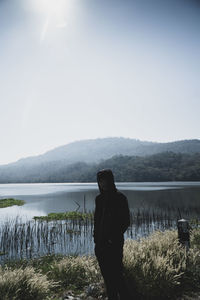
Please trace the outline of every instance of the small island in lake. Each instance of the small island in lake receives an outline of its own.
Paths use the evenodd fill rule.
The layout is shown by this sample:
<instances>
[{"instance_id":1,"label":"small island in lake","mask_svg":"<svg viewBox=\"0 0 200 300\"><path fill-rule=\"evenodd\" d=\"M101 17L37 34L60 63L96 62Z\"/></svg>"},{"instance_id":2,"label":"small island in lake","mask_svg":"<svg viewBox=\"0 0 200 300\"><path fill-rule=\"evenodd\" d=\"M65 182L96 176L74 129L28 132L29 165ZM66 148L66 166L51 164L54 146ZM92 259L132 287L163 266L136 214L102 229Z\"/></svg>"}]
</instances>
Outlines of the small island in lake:
<instances>
[{"instance_id":1,"label":"small island in lake","mask_svg":"<svg viewBox=\"0 0 200 300\"><path fill-rule=\"evenodd\" d=\"M25 204L25 201L12 198L7 198L5 199L0 199L0 208L3 208L12 206L17 205L17 206L21 206Z\"/></svg>"},{"instance_id":2,"label":"small island in lake","mask_svg":"<svg viewBox=\"0 0 200 300\"><path fill-rule=\"evenodd\" d=\"M32 217L36 220L45 221L63 220L72 219L70 220L76 219L83 220L88 219L92 219L93 217L93 213L85 213L74 211L69 211L69 212L51 213L50 213L46 216L36 216Z\"/></svg>"}]
</instances>

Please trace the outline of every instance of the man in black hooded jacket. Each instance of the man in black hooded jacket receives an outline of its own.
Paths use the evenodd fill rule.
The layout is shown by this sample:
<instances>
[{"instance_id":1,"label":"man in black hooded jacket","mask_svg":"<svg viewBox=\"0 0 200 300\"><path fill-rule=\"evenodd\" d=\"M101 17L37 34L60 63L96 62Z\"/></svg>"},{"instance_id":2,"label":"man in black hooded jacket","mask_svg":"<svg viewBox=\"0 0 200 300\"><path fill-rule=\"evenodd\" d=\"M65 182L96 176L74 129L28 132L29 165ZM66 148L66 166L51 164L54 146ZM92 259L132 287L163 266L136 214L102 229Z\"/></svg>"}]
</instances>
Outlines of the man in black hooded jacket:
<instances>
[{"instance_id":1,"label":"man in black hooded jacket","mask_svg":"<svg viewBox=\"0 0 200 300\"><path fill-rule=\"evenodd\" d=\"M126 288L123 276L123 265L122 263L123 255L124 233L130 224L130 217L128 203L126 196L117 190L114 181L114 177L112 171L109 169L105 169L97 172L97 180L100 192L100 194L96 197L95 201L94 230L95 254L97 258L106 287L109 300L127 300L131 299Z\"/></svg>"}]
</instances>

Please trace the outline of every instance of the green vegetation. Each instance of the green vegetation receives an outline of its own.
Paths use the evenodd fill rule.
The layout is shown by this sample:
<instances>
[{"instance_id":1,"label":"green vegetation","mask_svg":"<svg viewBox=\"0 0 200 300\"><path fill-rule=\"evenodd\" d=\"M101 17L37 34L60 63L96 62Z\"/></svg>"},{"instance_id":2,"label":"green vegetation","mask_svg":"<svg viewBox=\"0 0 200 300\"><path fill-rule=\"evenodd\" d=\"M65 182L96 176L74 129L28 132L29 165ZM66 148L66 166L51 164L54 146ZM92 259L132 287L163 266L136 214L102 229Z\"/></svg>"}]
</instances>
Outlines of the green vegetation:
<instances>
[{"instance_id":1,"label":"green vegetation","mask_svg":"<svg viewBox=\"0 0 200 300\"><path fill-rule=\"evenodd\" d=\"M26 202L22 200L19 200L11 198L6 198L8 199L0 199L0 208L3 208L12 206L16 205L20 206L24 204Z\"/></svg>"},{"instance_id":2,"label":"green vegetation","mask_svg":"<svg viewBox=\"0 0 200 300\"><path fill-rule=\"evenodd\" d=\"M93 214L91 213L84 213L75 211L71 211L71 212L51 213L50 213L46 216L34 216L34 219L37 220L46 221L63 220L68 220L68 219L72 220L76 219L80 220L91 219L93 218Z\"/></svg>"},{"instance_id":3,"label":"green vegetation","mask_svg":"<svg viewBox=\"0 0 200 300\"><path fill-rule=\"evenodd\" d=\"M141 239L140 241L130 240L126 240L124 248L124 262L126 279L130 289L137 293L137 299L147 300L176 299L184 295L188 295L200 292L200 287L199 283L200 277L200 228L195 228L191 234L191 249L187 252L178 242L177 231L154 232L150 237ZM87 286L96 284L100 289L95 293L103 295L104 291L99 284L103 282L97 262L94 256L63 256L48 255L37 259L16 261L7 263L0 267L0 300L13 299L17 300L28 299L60 299L64 291L71 290L78 294L82 293ZM84 297L80 299L88 299Z\"/></svg>"},{"instance_id":4,"label":"green vegetation","mask_svg":"<svg viewBox=\"0 0 200 300\"><path fill-rule=\"evenodd\" d=\"M115 175L116 181L131 181L135 182L146 181L146 182L151 181L200 181L200 153L192 154L185 154L169 152L164 152L154 155L141 157L131 156L116 156L98 165L98 168L101 169L106 167L112 169Z\"/></svg>"}]
</instances>

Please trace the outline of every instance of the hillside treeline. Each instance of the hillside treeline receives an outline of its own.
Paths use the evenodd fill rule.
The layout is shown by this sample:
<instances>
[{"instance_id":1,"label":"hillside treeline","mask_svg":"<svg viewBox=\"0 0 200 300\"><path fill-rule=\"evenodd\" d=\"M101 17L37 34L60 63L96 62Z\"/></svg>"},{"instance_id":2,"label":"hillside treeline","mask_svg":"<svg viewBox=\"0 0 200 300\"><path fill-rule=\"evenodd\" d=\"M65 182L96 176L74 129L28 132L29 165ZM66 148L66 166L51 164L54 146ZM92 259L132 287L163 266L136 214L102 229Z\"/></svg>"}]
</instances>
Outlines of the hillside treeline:
<instances>
[{"instance_id":1,"label":"hillside treeline","mask_svg":"<svg viewBox=\"0 0 200 300\"><path fill-rule=\"evenodd\" d=\"M9 173L9 168L5 169L5 172L1 171L0 176L0 183L31 182L29 183L38 182L96 182L96 174L98 170L105 168L111 168L114 173L116 181L134 182L165 181L200 181L200 153L192 154L185 154L169 152L164 152L155 155L140 157L142 156L127 156L119 155L95 164L88 164L84 162L79 162L72 164L68 164L64 162L51 162L38 165L34 167L21 169L20 172L13 172L13 168Z\"/></svg>"}]
</instances>

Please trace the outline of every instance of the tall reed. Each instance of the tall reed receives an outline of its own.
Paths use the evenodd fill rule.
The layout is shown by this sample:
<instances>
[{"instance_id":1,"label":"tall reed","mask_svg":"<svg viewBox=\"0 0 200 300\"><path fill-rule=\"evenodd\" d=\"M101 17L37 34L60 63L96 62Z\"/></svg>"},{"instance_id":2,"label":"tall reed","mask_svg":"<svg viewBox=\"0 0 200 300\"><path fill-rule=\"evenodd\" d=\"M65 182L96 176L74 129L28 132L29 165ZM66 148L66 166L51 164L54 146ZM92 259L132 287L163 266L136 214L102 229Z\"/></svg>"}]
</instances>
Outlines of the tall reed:
<instances>
[{"instance_id":1,"label":"tall reed","mask_svg":"<svg viewBox=\"0 0 200 300\"><path fill-rule=\"evenodd\" d=\"M18 218L9 221L0 225L0 260L18 258L34 258L42 255L58 253L67 254L93 254L93 250L94 246L93 241L93 219L90 214L85 213L84 218L74 218L63 220L32 220L24 223ZM147 236L156 230L162 230L171 229L176 227L176 219L171 210L169 209L163 212L161 211L149 210L142 208L135 211L131 212L131 225L126 232L125 237L126 238L136 239Z\"/></svg>"}]
</instances>

